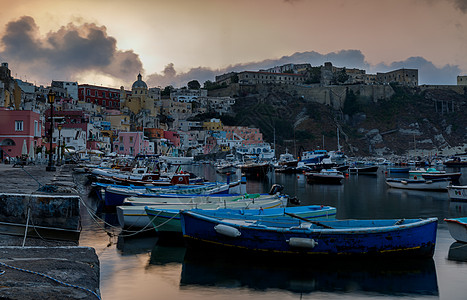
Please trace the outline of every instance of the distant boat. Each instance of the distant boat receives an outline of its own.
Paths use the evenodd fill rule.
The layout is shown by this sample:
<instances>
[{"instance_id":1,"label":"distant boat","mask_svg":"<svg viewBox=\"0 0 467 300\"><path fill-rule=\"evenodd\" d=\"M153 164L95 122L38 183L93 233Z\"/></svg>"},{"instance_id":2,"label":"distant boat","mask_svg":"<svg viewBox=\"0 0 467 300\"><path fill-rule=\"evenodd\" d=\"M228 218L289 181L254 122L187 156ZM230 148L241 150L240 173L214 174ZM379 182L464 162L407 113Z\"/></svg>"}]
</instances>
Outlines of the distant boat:
<instances>
[{"instance_id":1,"label":"distant boat","mask_svg":"<svg viewBox=\"0 0 467 300\"><path fill-rule=\"evenodd\" d=\"M376 175L379 169L379 166L364 166L362 167L349 167L348 169L349 173L358 174L363 174Z\"/></svg>"},{"instance_id":2,"label":"distant boat","mask_svg":"<svg viewBox=\"0 0 467 300\"><path fill-rule=\"evenodd\" d=\"M338 171L335 169L323 169L319 172L307 172L303 174L306 176L307 182L311 184L315 183L336 184L340 184L341 182L345 177L342 172Z\"/></svg>"},{"instance_id":3,"label":"distant boat","mask_svg":"<svg viewBox=\"0 0 467 300\"><path fill-rule=\"evenodd\" d=\"M300 217L295 220L279 218L256 220L217 218L190 211L180 211L184 240L192 249L221 248L226 251L230 250L249 255L269 255L303 259L317 257L339 258L356 256L369 257L393 256L398 257L432 257L435 249L437 224L438 218L418 219L360 220L316 220L302 221Z\"/></svg>"},{"instance_id":4,"label":"distant boat","mask_svg":"<svg viewBox=\"0 0 467 300\"><path fill-rule=\"evenodd\" d=\"M405 168L397 167L392 167L388 168L388 170L390 173L409 173L409 172L411 168L409 167Z\"/></svg>"},{"instance_id":5,"label":"distant boat","mask_svg":"<svg viewBox=\"0 0 467 300\"><path fill-rule=\"evenodd\" d=\"M467 243L467 217L464 217L460 218L447 218L443 220L446 221L449 231L452 237L459 242L466 243Z\"/></svg>"},{"instance_id":6,"label":"distant boat","mask_svg":"<svg viewBox=\"0 0 467 300\"><path fill-rule=\"evenodd\" d=\"M393 188L405 189L416 190L429 190L434 191L443 190L447 190L447 186L449 185L450 181L445 179L437 179L431 180L417 179L395 178L386 178L387 185Z\"/></svg>"},{"instance_id":7,"label":"distant boat","mask_svg":"<svg viewBox=\"0 0 467 300\"><path fill-rule=\"evenodd\" d=\"M467 185L462 186L460 185L454 185L450 184L447 188L450 199L454 200L467 201Z\"/></svg>"}]
</instances>

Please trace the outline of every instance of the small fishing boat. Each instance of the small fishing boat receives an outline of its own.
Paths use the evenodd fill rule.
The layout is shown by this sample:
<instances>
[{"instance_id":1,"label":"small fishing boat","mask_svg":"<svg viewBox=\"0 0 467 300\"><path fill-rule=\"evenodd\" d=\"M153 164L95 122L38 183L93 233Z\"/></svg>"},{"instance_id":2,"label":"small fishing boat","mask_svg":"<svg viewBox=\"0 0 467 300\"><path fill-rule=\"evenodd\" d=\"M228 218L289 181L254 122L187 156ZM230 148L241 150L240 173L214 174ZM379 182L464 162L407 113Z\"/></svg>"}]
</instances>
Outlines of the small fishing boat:
<instances>
[{"instance_id":1,"label":"small fishing boat","mask_svg":"<svg viewBox=\"0 0 467 300\"><path fill-rule=\"evenodd\" d=\"M424 179L428 180L435 179L447 179L454 182L458 182L463 173L459 172L452 172L446 173L448 172L440 173L434 173L426 172L428 173L424 173L421 175Z\"/></svg>"},{"instance_id":2,"label":"small fishing boat","mask_svg":"<svg viewBox=\"0 0 467 300\"><path fill-rule=\"evenodd\" d=\"M462 185L464 186L458 185L454 185L450 184L447 188L449 197L451 200L456 200L467 201L467 185Z\"/></svg>"},{"instance_id":3,"label":"small fishing boat","mask_svg":"<svg viewBox=\"0 0 467 300\"><path fill-rule=\"evenodd\" d=\"M335 169L324 169L318 172L307 172L303 174L307 177L306 178L307 182L311 184L315 183L336 184L340 184L341 182L345 177L342 172L338 171Z\"/></svg>"},{"instance_id":4,"label":"small fishing boat","mask_svg":"<svg viewBox=\"0 0 467 300\"><path fill-rule=\"evenodd\" d=\"M461 218L447 218L443 220L446 221L449 231L452 237L459 242L467 243L467 217L463 217Z\"/></svg>"},{"instance_id":5,"label":"small fishing boat","mask_svg":"<svg viewBox=\"0 0 467 300\"><path fill-rule=\"evenodd\" d=\"M275 255L294 258L315 257L330 257L334 258L355 256L366 257L394 256L403 257L432 257L435 249L437 224L438 218L418 219L360 220L305 220L288 218L248 219L230 219L218 218L191 211L180 211L184 241L190 247L201 249L208 247L221 248L225 250L235 250L246 254Z\"/></svg>"},{"instance_id":6,"label":"small fishing boat","mask_svg":"<svg viewBox=\"0 0 467 300\"><path fill-rule=\"evenodd\" d=\"M391 167L389 168L388 169L389 173L409 173L409 172L411 168L409 167Z\"/></svg>"},{"instance_id":7,"label":"small fishing boat","mask_svg":"<svg viewBox=\"0 0 467 300\"><path fill-rule=\"evenodd\" d=\"M348 171L352 174L363 174L372 175L376 175L379 169L379 166L364 166L362 167L349 167Z\"/></svg>"},{"instance_id":8,"label":"small fishing boat","mask_svg":"<svg viewBox=\"0 0 467 300\"><path fill-rule=\"evenodd\" d=\"M334 207L319 205L311 205L307 206L285 207L284 208L254 209L251 208L247 209L192 209L192 211L201 213L215 217L253 218L253 219L270 218L284 216L289 216L286 214L291 214L306 219L314 219L318 218L331 219L335 219L336 213L336 208ZM167 232L182 233L182 229L179 215L180 209L157 207L154 206L150 207L145 207L146 212L157 232Z\"/></svg>"},{"instance_id":9,"label":"small fishing boat","mask_svg":"<svg viewBox=\"0 0 467 300\"><path fill-rule=\"evenodd\" d=\"M429 190L433 191L440 190L447 190L447 186L449 185L450 181L446 179L435 179L431 180L419 179L395 178L386 178L386 182L389 187L402 189L421 190Z\"/></svg>"},{"instance_id":10,"label":"small fishing boat","mask_svg":"<svg viewBox=\"0 0 467 300\"><path fill-rule=\"evenodd\" d=\"M224 199L219 199L215 197L206 197L194 199L179 199L175 198L163 199L167 201L165 202L161 199L144 198L143 201L154 200L153 202L135 202L139 200L131 197L124 201L129 205L118 206L116 210L119 223L123 227L141 228L150 226L150 220L147 215L145 208L149 207L163 211L170 210L174 210L177 212L180 210L200 208L201 209L220 209L224 208L241 209L269 209L279 207L285 207L287 204L287 198L279 195L270 195L262 197L253 197L231 197Z\"/></svg>"}]
</instances>

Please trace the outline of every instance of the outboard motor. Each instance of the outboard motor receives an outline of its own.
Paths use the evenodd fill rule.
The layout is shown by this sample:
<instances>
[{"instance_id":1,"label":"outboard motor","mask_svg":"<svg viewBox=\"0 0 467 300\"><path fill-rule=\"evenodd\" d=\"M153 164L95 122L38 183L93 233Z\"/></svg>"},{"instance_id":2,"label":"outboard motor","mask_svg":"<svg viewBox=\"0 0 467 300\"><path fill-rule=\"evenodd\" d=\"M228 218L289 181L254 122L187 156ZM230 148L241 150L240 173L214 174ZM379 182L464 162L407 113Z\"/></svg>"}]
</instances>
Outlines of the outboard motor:
<instances>
[{"instance_id":1,"label":"outboard motor","mask_svg":"<svg viewBox=\"0 0 467 300\"><path fill-rule=\"evenodd\" d=\"M290 204L296 205L300 205L301 201L300 203L300 200L295 196L291 198L288 199L290 200L288 200Z\"/></svg>"},{"instance_id":2,"label":"outboard motor","mask_svg":"<svg viewBox=\"0 0 467 300\"><path fill-rule=\"evenodd\" d=\"M272 195L277 194L275 193L283 192L281 191L285 188L283 186L278 184L273 184L271 188L269 194Z\"/></svg>"}]
</instances>

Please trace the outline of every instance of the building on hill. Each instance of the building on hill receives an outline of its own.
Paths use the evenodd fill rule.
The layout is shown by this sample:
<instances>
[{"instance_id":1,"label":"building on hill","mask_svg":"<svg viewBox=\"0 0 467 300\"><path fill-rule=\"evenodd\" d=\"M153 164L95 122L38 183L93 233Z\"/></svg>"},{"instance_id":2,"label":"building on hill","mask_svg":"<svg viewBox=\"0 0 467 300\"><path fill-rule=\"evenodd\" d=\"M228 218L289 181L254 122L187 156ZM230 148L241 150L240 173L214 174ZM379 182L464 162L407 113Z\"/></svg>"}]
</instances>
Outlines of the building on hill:
<instances>
[{"instance_id":1,"label":"building on hill","mask_svg":"<svg viewBox=\"0 0 467 300\"><path fill-rule=\"evenodd\" d=\"M377 79L378 83L383 84L397 83L406 86L418 86L418 69L406 69L401 69L384 73L377 73Z\"/></svg>"},{"instance_id":2,"label":"building on hill","mask_svg":"<svg viewBox=\"0 0 467 300\"><path fill-rule=\"evenodd\" d=\"M283 73L258 72L248 71L244 71L239 73L238 74L238 79L240 84L254 85L255 84L287 84L292 85L303 84L305 81L305 77L303 74Z\"/></svg>"},{"instance_id":3,"label":"building on hill","mask_svg":"<svg viewBox=\"0 0 467 300\"><path fill-rule=\"evenodd\" d=\"M467 76L463 75L464 76L457 76L457 85L467 85Z\"/></svg>"},{"instance_id":4,"label":"building on hill","mask_svg":"<svg viewBox=\"0 0 467 300\"><path fill-rule=\"evenodd\" d=\"M131 94L127 94L122 85L120 92L120 109L128 108L132 113L137 114L142 110L147 110L150 116L155 116L159 113L156 109L156 101L158 101L157 96L157 90L153 89L149 90L147 85L142 79L141 74L138 74L137 79L132 86ZM160 89L159 91L159 97L160 95Z\"/></svg>"},{"instance_id":5,"label":"building on hill","mask_svg":"<svg viewBox=\"0 0 467 300\"><path fill-rule=\"evenodd\" d=\"M78 94L78 83L76 82L62 81L52 81L51 87L54 88L60 88L64 90L65 90L66 94L63 96L65 97L73 99L77 101L80 100Z\"/></svg>"},{"instance_id":6,"label":"building on hill","mask_svg":"<svg viewBox=\"0 0 467 300\"><path fill-rule=\"evenodd\" d=\"M97 86L84 84L78 86L78 99L83 102L95 104L110 109L119 109L120 105L120 96L121 90L107 87Z\"/></svg>"}]
</instances>

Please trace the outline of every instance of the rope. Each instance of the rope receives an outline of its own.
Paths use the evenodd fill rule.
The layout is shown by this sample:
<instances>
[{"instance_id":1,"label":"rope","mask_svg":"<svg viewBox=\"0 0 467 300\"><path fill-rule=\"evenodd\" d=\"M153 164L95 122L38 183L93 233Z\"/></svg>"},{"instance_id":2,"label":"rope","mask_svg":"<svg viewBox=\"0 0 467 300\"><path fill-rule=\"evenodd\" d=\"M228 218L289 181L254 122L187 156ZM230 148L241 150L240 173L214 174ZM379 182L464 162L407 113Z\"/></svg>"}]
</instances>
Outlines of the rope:
<instances>
[{"instance_id":1,"label":"rope","mask_svg":"<svg viewBox=\"0 0 467 300\"><path fill-rule=\"evenodd\" d=\"M83 290L93 294L95 296L100 300L101 298L97 293L89 289L79 286L66 283L50 276L45 274L20 268L9 265L2 262L0 262L0 266L1 265L5 267L24 272L44 277L56 282L62 285L69 287L71 287ZM2 275L6 272L2 270L4 272L0 274L1 275Z\"/></svg>"},{"instance_id":2,"label":"rope","mask_svg":"<svg viewBox=\"0 0 467 300\"><path fill-rule=\"evenodd\" d=\"M23 247L24 247L27 235L28 228L29 224L30 208L28 205L27 219L24 235L22 246Z\"/></svg>"}]
</instances>

